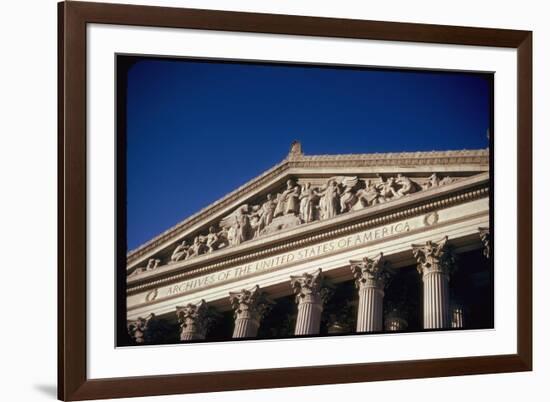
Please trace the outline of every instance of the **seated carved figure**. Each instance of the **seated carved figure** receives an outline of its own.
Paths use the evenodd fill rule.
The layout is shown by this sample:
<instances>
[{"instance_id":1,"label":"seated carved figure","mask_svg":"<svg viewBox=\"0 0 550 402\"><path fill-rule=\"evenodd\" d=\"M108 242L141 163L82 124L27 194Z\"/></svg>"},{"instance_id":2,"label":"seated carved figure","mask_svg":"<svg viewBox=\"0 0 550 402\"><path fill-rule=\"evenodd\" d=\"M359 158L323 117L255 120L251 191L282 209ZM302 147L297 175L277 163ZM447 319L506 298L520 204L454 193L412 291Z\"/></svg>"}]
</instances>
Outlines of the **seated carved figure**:
<instances>
[{"instance_id":1,"label":"seated carved figure","mask_svg":"<svg viewBox=\"0 0 550 402\"><path fill-rule=\"evenodd\" d=\"M171 256L171 261L172 263L177 262L181 260L183 260L187 257L187 253L190 247L187 243L187 241L183 239L182 243L177 246L174 250Z\"/></svg>"},{"instance_id":2,"label":"seated carved figure","mask_svg":"<svg viewBox=\"0 0 550 402\"><path fill-rule=\"evenodd\" d=\"M358 197L360 202L363 207L366 207L376 205L380 203L380 194L375 183L368 179L366 181L366 188L358 190Z\"/></svg>"},{"instance_id":3,"label":"seated carved figure","mask_svg":"<svg viewBox=\"0 0 550 402\"><path fill-rule=\"evenodd\" d=\"M145 270L148 271L156 269L160 264L161 260L160 259L156 259L152 258L148 260L148 263Z\"/></svg>"},{"instance_id":4,"label":"seated carved figure","mask_svg":"<svg viewBox=\"0 0 550 402\"><path fill-rule=\"evenodd\" d=\"M395 180L392 176L385 180L379 175L379 181L376 186L376 187L379 192L380 196L379 200L382 202L385 202L389 200L393 197L396 196L396 192L394 188Z\"/></svg>"},{"instance_id":5,"label":"seated carved figure","mask_svg":"<svg viewBox=\"0 0 550 402\"><path fill-rule=\"evenodd\" d=\"M396 198L397 197L401 197L405 195L409 194L415 191L414 183L408 178L399 173L396 178L395 180L395 184L399 186L395 193Z\"/></svg>"},{"instance_id":6,"label":"seated carved figure","mask_svg":"<svg viewBox=\"0 0 550 402\"><path fill-rule=\"evenodd\" d=\"M423 184L423 189L428 189L439 186L439 179L437 174L435 173L433 173L428 179L424 185Z\"/></svg>"}]
</instances>

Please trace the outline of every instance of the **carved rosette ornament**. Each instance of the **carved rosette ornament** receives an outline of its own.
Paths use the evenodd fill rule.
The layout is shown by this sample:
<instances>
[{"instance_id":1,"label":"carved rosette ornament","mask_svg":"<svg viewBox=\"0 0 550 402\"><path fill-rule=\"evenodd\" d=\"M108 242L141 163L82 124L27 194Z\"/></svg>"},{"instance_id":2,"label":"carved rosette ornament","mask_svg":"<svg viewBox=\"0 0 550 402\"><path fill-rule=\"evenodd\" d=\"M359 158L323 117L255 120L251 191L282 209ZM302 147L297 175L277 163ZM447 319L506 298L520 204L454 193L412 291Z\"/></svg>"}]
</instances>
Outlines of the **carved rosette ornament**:
<instances>
[{"instance_id":1,"label":"carved rosette ornament","mask_svg":"<svg viewBox=\"0 0 550 402\"><path fill-rule=\"evenodd\" d=\"M127 327L128 333L133 341L137 344L144 344L148 335L149 325L156 317L153 313L146 318L139 317L135 320L129 320L127 323Z\"/></svg>"},{"instance_id":2,"label":"carved rosette ornament","mask_svg":"<svg viewBox=\"0 0 550 402\"><path fill-rule=\"evenodd\" d=\"M198 340L205 338L208 325L208 309L205 301L201 300L199 303L195 304L190 303L182 307L176 306L176 312L181 330L180 335L181 341Z\"/></svg>"},{"instance_id":3,"label":"carved rosette ornament","mask_svg":"<svg viewBox=\"0 0 550 402\"><path fill-rule=\"evenodd\" d=\"M366 257L361 261L350 261L351 268L359 294L359 298L357 322L357 332L367 332L382 331L383 327L383 307L384 289L387 284L390 277L390 272L388 269L382 253L372 258Z\"/></svg>"},{"instance_id":4,"label":"carved rosette ornament","mask_svg":"<svg viewBox=\"0 0 550 402\"><path fill-rule=\"evenodd\" d=\"M423 301L424 329L431 329L450 328L451 324L449 285L450 275L455 265L455 260L453 255L448 246L448 236L437 242L429 241L421 245L412 245L413 249L413 254L418 263L418 270L422 277L424 286L423 289Z\"/></svg>"},{"instance_id":5,"label":"carved rosette ornament","mask_svg":"<svg viewBox=\"0 0 550 402\"><path fill-rule=\"evenodd\" d=\"M269 310L272 302L267 299L264 293L261 292L260 287L257 285L251 290L244 289L239 292L230 292L230 302L234 310L235 326L233 334L233 338L237 338L256 337L261 320Z\"/></svg>"},{"instance_id":6,"label":"carved rosette ornament","mask_svg":"<svg viewBox=\"0 0 550 402\"><path fill-rule=\"evenodd\" d=\"M295 335L303 335L318 334L320 331L321 316L323 309L324 300L327 296L327 292L324 292L322 287L323 281L322 271L320 267L318 270L312 273L307 273L297 276L291 276L291 285L293 290L296 295L295 300L298 306L298 313L296 322Z\"/></svg>"},{"instance_id":7,"label":"carved rosette ornament","mask_svg":"<svg viewBox=\"0 0 550 402\"><path fill-rule=\"evenodd\" d=\"M481 227L479 228L478 228L480 235L481 241L484 247L483 252L483 253L486 258L490 258L491 252L490 244L491 240L490 228L486 227Z\"/></svg>"}]
</instances>

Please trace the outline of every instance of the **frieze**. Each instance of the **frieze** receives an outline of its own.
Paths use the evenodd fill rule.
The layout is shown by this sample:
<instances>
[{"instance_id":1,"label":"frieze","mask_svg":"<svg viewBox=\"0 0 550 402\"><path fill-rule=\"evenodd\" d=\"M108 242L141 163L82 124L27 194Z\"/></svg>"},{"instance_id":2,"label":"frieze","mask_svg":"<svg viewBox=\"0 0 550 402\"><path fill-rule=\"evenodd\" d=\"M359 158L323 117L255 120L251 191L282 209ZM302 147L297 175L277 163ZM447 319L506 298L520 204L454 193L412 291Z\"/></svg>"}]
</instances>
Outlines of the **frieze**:
<instances>
[{"instance_id":1,"label":"frieze","mask_svg":"<svg viewBox=\"0 0 550 402\"><path fill-rule=\"evenodd\" d=\"M367 244L398 235L423 227L422 216L413 219L402 221L329 240L315 245L301 248L284 253L229 268L157 288L155 302L168 298L192 292L225 282L234 281L284 267L289 265L327 256L343 251L363 247Z\"/></svg>"}]
</instances>

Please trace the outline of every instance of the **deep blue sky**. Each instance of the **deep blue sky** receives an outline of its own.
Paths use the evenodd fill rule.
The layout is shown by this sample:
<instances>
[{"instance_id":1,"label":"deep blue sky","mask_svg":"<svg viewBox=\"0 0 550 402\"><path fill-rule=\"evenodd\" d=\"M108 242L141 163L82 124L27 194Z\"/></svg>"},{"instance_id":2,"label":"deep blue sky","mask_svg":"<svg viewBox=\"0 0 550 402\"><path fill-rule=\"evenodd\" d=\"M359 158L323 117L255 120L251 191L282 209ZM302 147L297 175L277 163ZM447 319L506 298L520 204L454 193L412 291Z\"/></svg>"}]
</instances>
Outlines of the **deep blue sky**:
<instances>
[{"instance_id":1,"label":"deep blue sky","mask_svg":"<svg viewBox=\"0 0 550 402\"><path fill-rule=\"evenodd\" d=\"M136 247L281 161L287 154L292 140L301 140L305 154L329 154L486 148L488 144L486 133L490 123L490 94L492 83L475 74L332 68L207 62L144 58L132 66L128 72L127 109L127 240L129 250Z\"/></svg>"}]
</instances>

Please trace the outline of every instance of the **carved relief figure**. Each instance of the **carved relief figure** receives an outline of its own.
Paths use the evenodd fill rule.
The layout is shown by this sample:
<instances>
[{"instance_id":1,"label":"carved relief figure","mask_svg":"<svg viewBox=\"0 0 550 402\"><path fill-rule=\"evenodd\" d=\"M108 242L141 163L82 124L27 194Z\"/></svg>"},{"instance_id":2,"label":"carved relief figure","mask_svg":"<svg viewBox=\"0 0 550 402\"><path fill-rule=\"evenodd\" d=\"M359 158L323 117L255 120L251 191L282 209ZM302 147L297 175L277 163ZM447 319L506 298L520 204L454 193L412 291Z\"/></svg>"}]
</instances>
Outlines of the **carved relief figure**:
<instances>
[{"instance_id":1,"label":"carved relief figure","mask_svg":"<svg viewBox=\"0 0 550 402\"><path fill-rule=\"evenodd\" d=\"M251 238L251 231L250 218L248 215L249 208L246 204L239 207L232 213L221 220L219 224L224 230L222 231L228 242L232 246L237 245Z\"/></svg>"},{"instance_id":2,"label":"carved relief figure","mask_svg":"<svg viewBox=\"0 0 550 402\"><path fill-rule=\"evenodd\" d=\"M182 243L177 246L174 250L171 256L171 263L174 263L183 260L187 257L187 253L190 247L187 243L187 241L183 239Z\"/></svg>"},{"instance_id":3,"label":"carved relief figure","mask_svg":"<svg viewBox=\"0 0 550 402\"><path fill-rule=\"evenodd\" d=\"M239 214L241 215L237 216L233 240L233 244L236 245L240 244L248 239L248 235L250 228L250 221L248 215L244 214Z\"/></svg>"},{"instance_id":4,"label":"carved relief figure","mask_svg":"<svg viewBox=\"0 0 550 402\"><path fill-rule=\"evenodd\" d=\"M407 177L406 177L399 173L396 178L394 183L400 186L395 193L396 198L397 197L401 197L408 194L413 193L415 190L414 183Z\"/></svg>"},{"instance_id":5,"label":"carved relief figure","mask_svg":"<svg viewBox=\"0 0 550 402\"><path fill-rule=\"evenodd\" d=\"M179 262L198 255L211 252L227 246L239 244L265 234L278 232L305 223L328 219L349 211L365 208L403 197L414 192L444 185L454 182L458 179L447 176L442 179L434 172L428 179L414 181L400 173L395 176L390 177L377 174L377 179L360 179L356 176L342 176L330 178L324 187L313 187L310 181L299 187L294 179L286 180L286 189L275 197L268 193L264 202L257 205L242 204L233 212L219 221L218 224L221 230L217 231L216 226L209 227L207 235L194 237L192 246L188 244L191 239L183 240L172 252L169 263ZM145 266L134 269L129 275L131 277L157 268L161 261L152 257Z\"/></svg>"},{"instance_id":6,"label":"carved relief figure","mask_svg":"<svg viewBox=\"0 0 550 402\"><path fill-rule=\"evenodd\" d=\"M275 210L277 203L273 199L272 194L267 194L266 200L261 206L259 212L259 218L257 226L255 232L257 237L261 232L262 230L272 222L274 216Z\"/></svg>"},{"instance_id":7,"label":"carved relief figure","mask_svg":"<svg viewBox=\"0 0 550 402\"><path fill-rule=\"evenodd\" d=\"M366 181L366 185L365 189L360 189L358 192L358 197L363 207L366 207L376 205L380 203L380 194L375 183L372 180L368 179Z\"/></svg>"},{"instance_id":8,"label":"carved relief figure","mask_svg":"<svg viewBox=\"0 0 550 402\"><path fill-rule=\"evenodd\" d=\"M321 219L328 219L337 216L339 209L340 191L337 183L335 179L330 179L326 189L323 192L322 204L321 215Z\"/></svg>"},{"instance_id":9,"label":"carved relief figure","mask_svg":"<svg viewBox=\"0 0 550 402\"><path fill-rule=\"evenodd\" d=\"M298 214L300 201L299 202L300 191L300 187L295 184L294 180L290 179L287 182L287 188L282 192L278 198L276 207L274 213L274 217L289 214Z\"/></svg>"},{"instance_id":10,"label":"carved relief figure","mask_svg":"<svg viewBox=\"0 0 550 402\"><path fill-rule=\"evenodd\" d=\"M319 199L319 195L315 189L311 187L311 183L307 182L303 187L300 197L300 216L304 223L308 223L314 221L316 218L316 211L317 203Z\"/></svg>"},{"instance_id":11,"label":"carved relief figure","mask_svg":"<svg viewBox=\"0 0 550 402\"><path fill-rule=\"evenodd\" d=\"M421 187L425 190L432 188L446 185L454 182L457 179L454 179L449 176L447 176L442 179L441 180L437 174L438 173L434 173L428 178L427 182Z\"/></svg>"},{"instance_id":12,"label":"carved relief figure","mask_svg":"<svg viewBox=\"0 0 550 402\"><path fill-rule=\"evenodd\" d=\"M442 186L449 184L453 182L455 180L448 176L446 176L440 181L439 185Z\"/></svg>"},{"instance_id":13,"label":"carved relief figure","mask_svg":"<svg viewBox=\"0 0 550 402\"><path fill-rule=\"evenodd\" d=\"M160 264L161 260L160 259L156 259L152 258L150 259L149 260L146 269L144 270L149 271L156 269Z\"/></svg>"},{"instance_id":14,"label":"carved relief figure","mask_svg":"<svg viewBox=\"0 0 550 402\"><path fill-rule=\"evenodd\" d=\"M215 250L221 247L223 247L223 243L224 239L221 235L223 234L223 230L218 233L215 228L214 226L210 226L209 231L206 237L206 242L207 252L210 253Z\"/></svg>"},{"instance_id":15,"label":"carved relief figure","mask_svg":"<svg viewBox=\"0 0 550 402\"><path fill-rule=\"evenodd\" d=\"M344 190L340 196L340 210L343 214L343 212L350 211L355 204L359 200L355 191L356 187L359 182L358 177L345 177L342 181L342 185L344 186Z\"/></svg>"},{"instance_id":16,"label":"carved relief figure","mask_svg":"<svg viewBox=\"0 0 550 402\"><path fill-rule=\"evenodd\" d=\"M194 239L193 243L188 250L186 259L188 259L205 253L205 246L200 236L196 236Z\"/></svg>"},{"instance_id":17,"label":"carved relief figure","mask_svg":"<svg viewBox=\"0 0 550 402\"><path fill-rule=\"evenodd\" d=\"M391 199L396 193L394 187L395 180L393 177L389 177L385 182L381 176L377 176L379 177L379 181L376 186L379 192L380 196L379 201L385 202Z\"/></svg>"},{"instance_id":18,"label":"carved relief figure","mask_svg":"<svg viewBox=\"0 0 550 402\"><path fill-rule=\"evenodd\" d=\"M439 179L436 173L433 173L428 179L428 181L423 185L423 189L427 189L440 186L439 185Z\"/></svg>"}]
</instances>

